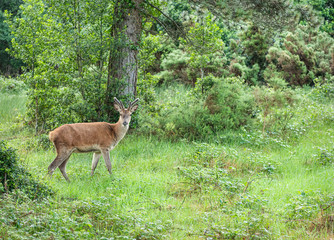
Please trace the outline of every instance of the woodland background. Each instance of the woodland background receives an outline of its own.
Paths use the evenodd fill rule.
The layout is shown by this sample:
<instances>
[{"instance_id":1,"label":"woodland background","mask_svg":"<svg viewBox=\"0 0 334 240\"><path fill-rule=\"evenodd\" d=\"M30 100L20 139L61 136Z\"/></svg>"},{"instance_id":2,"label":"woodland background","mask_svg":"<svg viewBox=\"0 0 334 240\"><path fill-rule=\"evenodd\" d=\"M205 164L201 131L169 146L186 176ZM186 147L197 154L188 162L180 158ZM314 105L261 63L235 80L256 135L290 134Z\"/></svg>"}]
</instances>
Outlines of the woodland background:
<instances>
[{"instance_id":1,"label":"woodland background","mask_svg":"<svg viewBox=\"0 0 334 240\"><path fill-rule=\"evenodd\" d=\"M332 239L334 235L334 129L334 3L330 0L267 0L170 1L148 0L12 0L0 2L0 207L0 239L219 239ZM140 97L140 107L133 117L130 132L112 153L114 172L110 177L101 163L94 178L89 178L90 154L72 156L67 171L72 182L68 185L58 173L51 179L45 177L48 164L56 157L47 136L49 131L65 123L105 121L116 122L119 116L112 106L113 96L127 102Z\"/></svg>"}]
</instances>

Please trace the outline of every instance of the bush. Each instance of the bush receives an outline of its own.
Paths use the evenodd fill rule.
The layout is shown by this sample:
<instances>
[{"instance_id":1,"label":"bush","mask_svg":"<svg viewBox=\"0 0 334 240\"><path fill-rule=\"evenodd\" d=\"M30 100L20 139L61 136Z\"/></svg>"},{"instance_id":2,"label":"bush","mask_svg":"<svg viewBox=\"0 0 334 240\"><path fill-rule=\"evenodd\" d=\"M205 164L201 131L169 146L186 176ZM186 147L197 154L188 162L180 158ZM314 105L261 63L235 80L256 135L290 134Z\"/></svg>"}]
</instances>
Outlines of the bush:
<instances>
[{"instance_id":1,"label":"bush","mask_svg":"<svg viewBox=\"0 0 334 240\"><path fill-rule=\"evenodd\" d=\"M16 79L10 78L5 78L1 76L0 77L0 92L17 93L22 91L26 89L25 83L21 81Z\"/></svg>"},{"instance_id":2,"label":"bush","mask_svg":"<svg viewBox=\"0 0 334 240\"><path fill-rule=\"evenodd\" d=\"M1 184L0 191L5 192L10 192L19 189L25 193L29 198L34 199L41 198L49 196L53 194L53 190L47 186L39 182L33 178L31 174L24 169L18 162L18 158L14 149L7 147L4 141L0 141L0 182Z\"/></svg>"},{"instance_id":3,"label":"bush","mask_svg":"<svg viewBox=\"0 0 334 240\"><path fill-rule=\"evenodd\" d=\"M333 165L334 163L334 148L330 149L323 147L322 148L318 148L317 154L314 155L314 163L325 166L328 165Z\"/></svg>"},{"instance_id":4,"label":"bush","mask_svg":"<svg viewBox=\"0 0 334 240\"><path fill-rule=\"evenodd\" d=\"M322 33L308 25L304 26L300 25L294 33L288 33L284 38L282 43L270 48L266 57L268 63L268 67L274 75L280 74L290 85L300 86L307 85L314 85L314 79L318 78L322 80L327 79L333 74L333 53L334 49L333 46L334 40L326 33Z\"/></svg>"},{"instance_id":5,"label":"bush","mask_svg":"<svg viewBox=\"0 0 334 240\"><path fill-rule=\"evenodd\" d=\"M315 82L315 86L312 91L312 94L314 98L320 102L329 103L327 102L332 102L334 98L334 76L332 76L328 79L326 79L322 81L320 79L316 79Z\"/></svg>"},{"instance_id":6,"label":"bush","mask_svg":"<svg viewBox=\"0 0 334 240\"><path fill-rule=\"evenodd\" d=\"M204 105L208 108L210 114L210 118L214 119L219 121L213 126L213 131L220 131L226 129L237 129L241 126L243 126L250 123L254 104L254 100L247 85L243 84L238 78L229 78L225 79L221 79L214 85L209 93Z\"/></svg>"},{"instance_id":7,"label":"bush","mask_svg":"<svg viewBox=\"0 0 334 240\"><path fill-rule=\"evenodd\" d=\"M226 206L225 200L221 200L222 205L220 210L215 212L214 214L207 214L206 219L208 226L203 235L208 239L273 239L274 230L271 226L273 225L273 220L268 215L271 211L267 206L268 201L261 196L251 195L241 195L237 202L231 206Z\"/></svg>"},{"instance_id":8,"label":"bush","mask_svg":"<svg viewBox=\"0 0 334 240\"><path fill-rule=\"evenodd\" d=\"M298 194L294 195L289 198L288 202L285 206L283 213L283 217L287 219L287 224L294 226L299 226L305 222L309 222L310 224L309 228L321 229L325 229L329 232L333 232L333 219L332 221L333 213L333 202L334 196L329 194L316 191L299 191Z\"/></svg>"},{"instance_id":9,"label":"bush","mask_svg":"<svg viewBox=\"0 0 334 240\"><path fill-rule=\"evenodd\" d=\"M186 70L187 63L188 65L189 58L186 53L181 50L178 49L171 52L163 59L161 63L161 67L165 70L160 74L160 78L164 81L166 82L176 80L180 80L186 83L188 82L188 78Z\"/></svg>"},{"instance_id":10,"label":"bush","mask_svg":"<svg viewBox=\"0 0 334 240\"><path fill-rule=\"evenodd\" d=\"M203 90L199 85L196 91L185 90L185 88L180 92L172 86L170 87L171 91L166 90L168 96L162 96L163 104L157 103L152 107L148 106L140 112L139 120L142 132L169 137L173 139L180 138L186 138L190 140L201 139L207 139L211 137L215 137L221 132L227 129L237 129L244 125L251 123L253 100L248 87L235 78L225 80L221 79L217 79L211 76L209 85L213 84L212 89L206 90L207 86L203 86L204 91L208 91L208 97L205 99L198 97L197 91Z\"/></svg>"},{"instance_id":11,"label":"bush","mask_svg":"<svg viewBox=\"0 0 334 240\"><path fill-rule=\"evenodd\" d=\"M257 108L260 110L260 114L262 123L262 131L264 136L266 130L270 129L275 132L280 131L284 135L287 127L289 123L293 116L293 111L290 110L296 101L296 97L294 92L287 88L280 88L256 87L253 92Z\"/></svg>"},{"instance_id":12,"label":"bush","mask_svg":"<svg viewBox=\"0 0 334 240\"><path fill-rule=\"evenodd\" d=\"M33 201L26 199L17 205L17 197L10 193L0 201L0 233L1 239L166 239L167 235L171 228L171 223L167 221L163 222L157 219L152 223L145 214L137 211L127 211L123 212L115 210L113 206L107 202L98 200L77 200L67 201L63 199L48 198L41 201ZM21 193L20 199L26 197Z\"/></svg>"},{"instance_id":13,"label":"bush","mask_svg":"<svg viewBox=\"0 0 334 240\"><path fill-rule=\"evenodd\" d=\"M264 68L265 60L265 56L268 50L268 45L269 39L267 35L262 32L260 28L255 25L249 25L246 31L243 32L240 37L242 41L242 45L244 46L244 53L246 54L248 62L251 66L256 64L262 69Z\"/></svg>"}]
</instances>

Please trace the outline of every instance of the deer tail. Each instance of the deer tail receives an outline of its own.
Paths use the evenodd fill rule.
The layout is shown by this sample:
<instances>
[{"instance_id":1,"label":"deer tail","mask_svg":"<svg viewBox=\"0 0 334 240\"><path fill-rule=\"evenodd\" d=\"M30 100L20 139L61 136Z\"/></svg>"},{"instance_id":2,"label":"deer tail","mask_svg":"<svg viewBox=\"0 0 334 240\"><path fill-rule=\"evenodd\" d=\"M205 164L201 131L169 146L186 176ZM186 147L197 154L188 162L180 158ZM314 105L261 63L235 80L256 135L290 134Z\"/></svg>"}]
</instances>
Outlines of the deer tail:
<instances>
[{"instance_id":1,"label":"deer tail","mask_svg":"<svg viewBox=\"0 0 334 240\"><path fill-rule=\"evenodd\" d=\"M54 139L54 135L52 130L49 134L49 139L52 143Z\"/></svg>"}]
</instances>

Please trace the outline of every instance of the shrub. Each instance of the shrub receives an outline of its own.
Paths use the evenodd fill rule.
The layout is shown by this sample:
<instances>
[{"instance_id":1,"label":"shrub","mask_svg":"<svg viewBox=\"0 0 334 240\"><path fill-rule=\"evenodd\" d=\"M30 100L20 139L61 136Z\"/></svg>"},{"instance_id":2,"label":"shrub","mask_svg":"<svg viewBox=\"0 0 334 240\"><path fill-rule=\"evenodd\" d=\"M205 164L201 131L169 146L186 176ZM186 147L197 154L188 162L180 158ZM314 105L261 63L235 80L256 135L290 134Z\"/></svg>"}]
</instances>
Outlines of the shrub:
<instances>
[{"instance_id":1,"label":"shrub","mask_svg":"<svg viewBox=\"0 0 334 240\"><path fill-rule=\"evenodd\" d=\"M190 105L182 105L172 111L170 111L168 115L161 119L160 123L161 122L166 135L172 138L177 138L181 137L194 140L195 139L205 138L213 134L213 129L215 125L215 119L211 118L207 108L205 108L202 101L197 102L191 102Z\"/></svg>"},{"instance_id":2,"label":"shrub","mask_svg":"<svg viewBox=\"0 0 334 240\"><path fill-rule=\"evenodd\" d=\"M22 91L26 89L25 83L21 81L16 79L11 78L7 78L0 76L0 92L17 93Z\"/></svg>"},{"instance_id":3,"label":"shrub","mask_svg":"<svg viewBox=\"0 0 334 240\"><path fill-rule=\"evenodd\" d=\"M294 92L287 88L283 88L277 89L269 87L256 87L253 92L257 108L260 110L261 119L262 123L262 132L264 137L266 128L273 128L278 126L274 126L279 124L278 128L284 131L287 125L293 116L293 113L290 111L285 111L291 107L292 107L296 101L296 97L294 94Z\"/></svg>"},{"instance_id":4,"label":"shrub","mask_svg":"<svg viewBox=\"0 0 334 240\"><path fill-rule=\"evenodd\" d=\"M187 63L188 65L189 58L186 53L181 50L177 49L166 55L166 57L162 60L161 65L161 66L164 70L166 70L161 73L160 78L165 81L180 80L181 80L186 83L188 82L188 78L186 70Z\"/></svg>"},{"instance_id":5,"label":"shrub","mask_svg":"<svg viewBox=\"0 0 334 240\"><path fill-rule=\"evenodd\" d=\"M315 163L318 164L325 166L326 165L333 165L334 163L334 148L330 149L329 149L322 147L323 148L319 148L317 154L314 155L315 159Z\"/></svg>"},{"instance_id":6,"label":"shrub","mask_svg":"<svg viewBox=\"0 0 334 240\"><path fill-rule=\"evenodd\" d=\"M265 58L265 56L268 50L268 45L269 39L261 30L258 26L254 25L249 25L246 31L241 34L242 45L244 46L244 51L247 56L247 59L250 65L253 65L257 64L262 70L264 68Z\"/></svg>"},{"instance_id":7,"label":"shrub","mask_svg":"<svg viewBox=\"0 0 334 240\"><path fill-rule=\"evenodd\" d=\"M209 75L199 79L196 81L195 86L193 90L193 92L196 96L197 97L201 98L205 97L212 88L216 82L217 80L218 79L211 74L209 74Z\"/></svg>"},{"instance_id":8,"label":"shrub","mask_svg":"<svg viewBox=\"0 0 334 240\"><path fill-rule=\"evenodd\" d=\"M47 186L39 182L33 178L31 174L24 169L18 162L18 158L14 149L7 147L4 141L0 141L0 182L2 185L2 191L10 192L19 189L25 193L30 198L34 199L41 198L49 196L53 194L53 190Z\"/></svg>"},{"instance_id":9,"label":"shrub","mask_svg":"<svg viewBox=\"0 0 334 240\"><path fill-rule=\"evenodd\" d=\"M163 222L158 219L153 222L150 221L145 214L137 211L127 211L123 212L115 210L114 207L107 202L98 200L77 200L67 201L63 199L48 198L41 201L33 201L26 199L17 205L17 200L14 195L10 194L0 200L0 227L1 239L166 239L168 234L171 230L171 223L167 221ZM20 194L20 199L24 198L24 194Z\"/></svg>"},{"instance_id":10,"label":"shrub","mask_svg":"<svg viewBox=\"0 0 334 240\"><path fill-rule=\"evenodd\" d=\"M210 114L210 118L214 120L218 120L213 127L213 131L219 131L225 129L237 129L241 126L243 126L250 123L254 104L253 97L250 93L250 89L237 78L229 78L227 79L220 79L211 89L205 102L205 105L208 109Z\"/></svg>"},{"instance_id":11,"label":"shrub","mask_svg":"<svg viewBox=\"0 0 334 240\"><path fill-rule=\"evenodd\" d=\"M269 49L266 59L268 62L268 67L272 70L277 69L272 74L279 73L291 85L301 86L306 85L313 85L315 77L322 80L327 79L334 73L333 63L334 61L333 56L333 46L334 40L327 34L323 32L322 33L308 25L306 26L301 26L293 33L288 33L283 40L282 45L278 46L274 46Z\"/></svg>"},{"instance_id":12,"label":"shrub","mask_svg":"<svg viewBox=\"0 0 334 240\"><path fill-rule=\"evenodd\" d=\"M326 79L322 81L319 79L315 79L315 88L313 88L312 94L315 98L317 100L320 102L324 102L327 103L333 101L334 97L334 76L332 76L328 79Z\"/></svg>"},{"instance_id":13,"label":"shrub","mask_svg":"<svg viewBox=\"0 0 334 240\"><path fill-rule=\"evenodd\" d=\"M303 222L310 222L310 228L322 229L323 227L329 231L333 231L332 217L333 211L333 195L331 195L317 191L314 192L310 191L299 191L297 195L292 196L288 201L284 209L283 216L288 220L288 224L294 226L298 226Z\"/></svg>"},{"instance_id":14,"label":"shrub","mask_svg":"<svg viewBox=\"0 0 334 240\"><path fill-rule=\"evenodd\" d=\"M211 137L215 137L221 132L227 129L237 129L244 125L251 123L253 103L252 96L247 86L241 83L238 79L234 78L225 80L215 78L210 76L208 84L202 88L209 93L206 99L198 97L197 92L202 90L200 86L194 91L187 90L183 87L182 92L175 92L177 89L170 91L166 90L168 96L163 96L162 103L157 103L154 107L148 106L141 111L139 118L141 130L147 133L165 136L173 139L180 138L186 138L190 140L201 139L207 139ZM209 90L206 88L212 84L214 86ZM172 85L169 89L173 89Z\"/></svg>"},{"instance_id":15,"label":"shrub","mask_svg":"<svg viewBox=\"0 0 334 240\"><path fill-rule=\"evenodd\" d=\"M273 232L272 225L272 219L268 218L269 209L267 206L267 200L260 196L252 195L243 195L236 203L231 206L225 206L224 200L221 200L222 204L222 209L214 214L208 216L211 218L207 220L209 226L204 232L205 237L212 239L272 239Z\"/></svg>"}]
</instances>

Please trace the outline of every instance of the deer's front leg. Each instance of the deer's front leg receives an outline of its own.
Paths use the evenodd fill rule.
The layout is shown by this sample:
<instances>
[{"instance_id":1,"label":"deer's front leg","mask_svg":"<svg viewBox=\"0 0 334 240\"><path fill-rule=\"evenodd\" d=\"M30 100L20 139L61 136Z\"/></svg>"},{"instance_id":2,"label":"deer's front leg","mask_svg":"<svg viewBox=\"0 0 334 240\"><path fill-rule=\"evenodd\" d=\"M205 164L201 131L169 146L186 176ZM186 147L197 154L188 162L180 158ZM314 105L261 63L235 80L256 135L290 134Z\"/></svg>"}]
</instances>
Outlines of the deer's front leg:
<instances>
[{"instance_id":1,"label":"deer's front leg","mask_svg":"<svg viewBox=\"0 0 334 240\"><path fill-rule=\"evenodd\" d=\"M104 150L103 152L102 150L103 157L105 161L106 166L110 174L112 174L111 167L112 169L110 158L109 150Z\"/></svg>"},{"instance_id":2,"label":"deer's front leg","mask_svg":"<svg viewBox=\"0 0 334 240\"><path fill-rule=\"evenodd\" d=\"M101 154L101 152L94 152L93 156L92 165L91 172L91 176L93 176L95 170L98 164Z\"/></svg>"}]
</instances>

